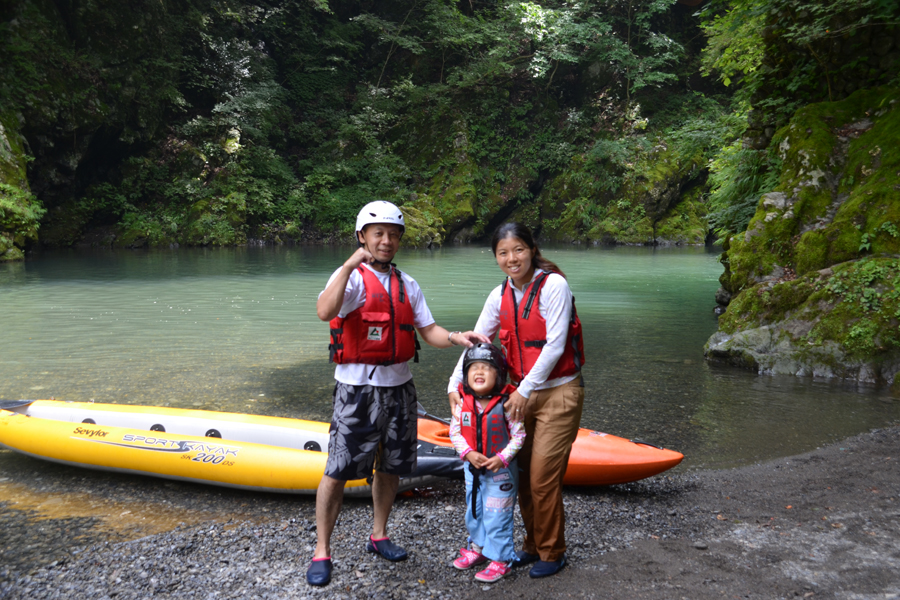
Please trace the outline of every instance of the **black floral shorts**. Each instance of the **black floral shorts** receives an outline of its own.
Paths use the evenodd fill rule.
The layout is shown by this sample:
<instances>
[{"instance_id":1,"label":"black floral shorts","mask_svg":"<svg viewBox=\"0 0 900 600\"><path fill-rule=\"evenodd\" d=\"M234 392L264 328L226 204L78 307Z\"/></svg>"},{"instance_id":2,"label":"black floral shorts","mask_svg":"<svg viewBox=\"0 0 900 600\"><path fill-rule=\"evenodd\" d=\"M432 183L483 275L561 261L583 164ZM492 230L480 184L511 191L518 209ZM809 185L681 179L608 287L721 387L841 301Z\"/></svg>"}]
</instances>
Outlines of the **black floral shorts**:
<instances>
[{"instance_id":1,"label":"black floral shorts","mask_svg":"<svg viewBox=\"0 0 900 600\"><path fill-rule=\"evenodd\" d=\"M354 386L338 382L335 387L333 400L334 410L330 430L330 436L325 474L335 479L344 481L368 478L373 473L373 467L383 473L395 475L407 475L416 470L417 430L417 399L415 385L411 381L396 387L380 387L368 385Z\"/></svg>"}]
</instances>

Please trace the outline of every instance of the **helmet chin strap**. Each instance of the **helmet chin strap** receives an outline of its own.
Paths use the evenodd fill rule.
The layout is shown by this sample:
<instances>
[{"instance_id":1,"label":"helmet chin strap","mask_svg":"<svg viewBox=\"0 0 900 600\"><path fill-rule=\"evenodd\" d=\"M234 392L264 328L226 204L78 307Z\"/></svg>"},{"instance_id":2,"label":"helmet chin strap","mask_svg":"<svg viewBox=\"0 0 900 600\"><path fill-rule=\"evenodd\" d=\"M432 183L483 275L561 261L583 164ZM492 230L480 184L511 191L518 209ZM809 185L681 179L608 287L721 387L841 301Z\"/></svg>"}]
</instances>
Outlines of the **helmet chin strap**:
<instances>
[{"instance_id":1,"label":"helmet chin strap","mask_svg":"<svg viewBox=\"0 0 900 600\"><path fill-rule=\"evenodd\" d=\"M373 253L369 250L373 257L369 263L369 264L373 264L383 269L389 269L392 264L392 261L381 261L375 258ZM358 247L365 248L365 244L357 239L358 243Z\"/></svg>"},{"instance_id":2,"label":"helmet chin strap","mask_svg":"<svg viewBox=\"0 0 900 600\"><path fill-rule=\"evenodd\" d=\"M464 382L463 386L463 390L465 393L470 394L476 399L482 400L483 399L491 399L496 396L500 394L500 391L496 389L497 385L489 394L483 395L478 394L469 386L467 382Z\"/></svg>"}]
</instances>

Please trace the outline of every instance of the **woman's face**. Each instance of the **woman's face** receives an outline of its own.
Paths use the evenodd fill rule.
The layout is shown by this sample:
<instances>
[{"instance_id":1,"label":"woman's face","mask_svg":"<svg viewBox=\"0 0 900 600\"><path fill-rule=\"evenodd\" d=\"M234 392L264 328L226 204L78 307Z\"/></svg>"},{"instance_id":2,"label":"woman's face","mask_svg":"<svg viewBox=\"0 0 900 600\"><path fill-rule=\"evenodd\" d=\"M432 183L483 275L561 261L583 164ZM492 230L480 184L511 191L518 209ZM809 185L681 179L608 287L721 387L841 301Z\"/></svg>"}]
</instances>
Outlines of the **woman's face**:
<instances>
[{"instance_id":1,"label":"woman's face","mask_svg":"<svg viewBox=\"0 0 900 600\"><path fill-rule=\"evenodd\" d=\"M534 250L526 245L521 239L514 237L507 237L498 242L495 252L497 262L502 271L510 277L515 285L520 288L526 283L530 282L533 277L534 269L532 261L534 256Z\"/></svg>"}]
</instances>

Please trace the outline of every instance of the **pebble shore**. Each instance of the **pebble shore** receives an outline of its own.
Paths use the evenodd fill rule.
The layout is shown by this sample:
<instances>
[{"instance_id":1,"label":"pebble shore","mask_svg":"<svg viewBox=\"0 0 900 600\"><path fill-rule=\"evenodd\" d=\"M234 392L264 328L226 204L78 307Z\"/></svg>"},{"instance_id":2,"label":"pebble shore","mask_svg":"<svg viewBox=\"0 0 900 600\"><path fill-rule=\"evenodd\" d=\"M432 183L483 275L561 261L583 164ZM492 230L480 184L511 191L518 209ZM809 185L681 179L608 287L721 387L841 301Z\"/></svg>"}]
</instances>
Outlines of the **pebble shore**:
<instances>
[{"instance_id":1,"label":"pebble shore","mask_svg":"<svg viewBox=\"0 0 900 600\"><path fill-rule=\"evenodd\" d=\"M392 539L409 550L409 560L393 564L364 550L365 541L372 528L372 505L364 500L346 500L333 537L333 582L325 588L313 588L305 582L305 572L315 544L314 499L310 497L261 496L172 482L163 485L155 483L189 506L189 495L221 497L221 504L251 504L244 519L200 524L126 541L109 540L78 545L79 538L90 538L91 519L69 519L59 523L30 519L27 513L7 509L2 511L7 542L26 550L32 544L40 553L24 551L17 562L11 555L0 570L0 597L19 598L260 598L462 598L487 586L473 579L474 571L459 572L450 565L467 538L464 523L465 500L462 481L447 481L427 489L408 492L399 496L389 522ZM672 477L662 476L634 484L586 490L568 489L565 496L570 565L627 546L632 540L653 535L663 538L684 533L684 520L670 497L673 491L691 483L691 474ZM117 487L131 483L153 488L144 478L125 478L93 473L86 478L92 487ZM528 576L526 568L506 579ZM159 499L151 492L148 509ZM67 548L65 539L76 539L76 545ZM517 524L517 539L521 543L522 530ZM7 548L5 555L17 554L14 548Z\"/></svg>"},{"instance_id":2,"label":"pebble shore","mask_svg":"<svg viewBox=\"0 0 900 600\"><path fill-rule=\"evenodd\" d=\"M492 586L473 580L474 571L456 571L450 564L465 541L463 482L449 481L400 495L388 526L392 539L409 550L409 560L393 564L364 550L373 520L370 501L347 499L333 538L334 575L331 584L321 589L308 586L304 576L315 545L314 497L248 493L204 486L70 469L0 452L0 485L27 485L53 502L61 494L83 493L100 509L136 517L127 528L110 516L48 518L39 511L0 501L0 598L33 599L245 598L250 599L315 598L374 599L471 598L489 592L495 598L579 597L642 600L703 600L717 598L832 598L848 600L900 599L900 426L873 431L806 454L735 469L716 471L675 471L635 483L601 488L566 488L565 497L569 565L556 577L532 581L523 567ZM134 523L163 513L191 517L192 521L146 535Z\"/></svg>"}]
</instances>

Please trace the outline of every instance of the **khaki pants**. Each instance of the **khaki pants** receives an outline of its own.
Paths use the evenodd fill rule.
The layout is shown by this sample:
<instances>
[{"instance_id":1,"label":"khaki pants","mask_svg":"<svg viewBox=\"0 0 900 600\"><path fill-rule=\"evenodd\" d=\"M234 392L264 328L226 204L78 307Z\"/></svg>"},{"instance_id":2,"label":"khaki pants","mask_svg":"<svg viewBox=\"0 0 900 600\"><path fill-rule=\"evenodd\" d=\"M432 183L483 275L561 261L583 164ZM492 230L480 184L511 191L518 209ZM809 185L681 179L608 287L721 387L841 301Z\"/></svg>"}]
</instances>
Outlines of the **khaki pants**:
<instances>
[{"instance_id":1,"label":"khaki pants","mask_svg":"<svg viewBox=\"0 0 900 600\"><path fill-rule=\"evenodd\" d=\"M523 550L531 554L538 554L543 561L558 561L566 550L564 533L565 521L562 493L562 485L572 444L576 437L583 408L584 394L583 379L579 377L571 382L549 389L534 391L530 396L525 418L526 440L517 457L521 472L519 494L519 503L526 531Z\"/></svg>"}]
</instances>

